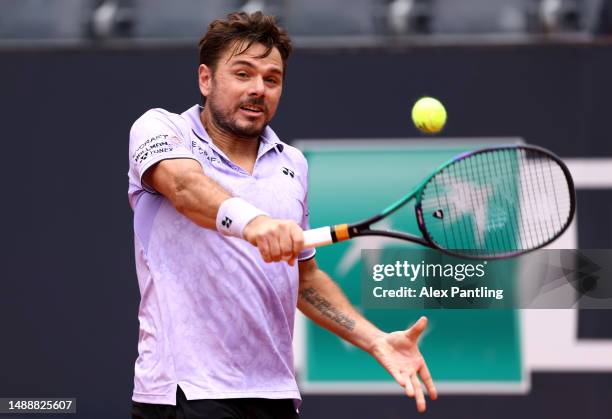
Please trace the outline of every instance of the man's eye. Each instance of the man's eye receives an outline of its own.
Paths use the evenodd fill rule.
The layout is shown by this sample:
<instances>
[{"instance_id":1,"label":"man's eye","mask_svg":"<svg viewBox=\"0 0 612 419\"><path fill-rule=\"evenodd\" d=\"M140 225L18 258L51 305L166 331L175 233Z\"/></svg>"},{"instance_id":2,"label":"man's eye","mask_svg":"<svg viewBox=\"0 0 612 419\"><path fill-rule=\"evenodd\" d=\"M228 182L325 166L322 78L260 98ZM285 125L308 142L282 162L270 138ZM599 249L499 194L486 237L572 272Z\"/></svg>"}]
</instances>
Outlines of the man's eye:
<instances>
[{"instance_id":1,"label":"man's eye","mask_svg":"<svg viewBox=\"0 0 612 419\"><path fill-rule=\"evenodd\" d=\"M242 72L237 72L236 75L241 78L245 78L249 76L248 75L246 72L240 71Z\"/></svg>"},{"instance_id":2,"label":"man's eye","mask_svg":"<svg viewBox=\"0 0 612 419\"><path fill-rule=\"evenodd\" d=\"M270 78L266 79L267 82L271 84L277 84L278 82L279 81L275 78Z\"/></svg>"}]
</instances>

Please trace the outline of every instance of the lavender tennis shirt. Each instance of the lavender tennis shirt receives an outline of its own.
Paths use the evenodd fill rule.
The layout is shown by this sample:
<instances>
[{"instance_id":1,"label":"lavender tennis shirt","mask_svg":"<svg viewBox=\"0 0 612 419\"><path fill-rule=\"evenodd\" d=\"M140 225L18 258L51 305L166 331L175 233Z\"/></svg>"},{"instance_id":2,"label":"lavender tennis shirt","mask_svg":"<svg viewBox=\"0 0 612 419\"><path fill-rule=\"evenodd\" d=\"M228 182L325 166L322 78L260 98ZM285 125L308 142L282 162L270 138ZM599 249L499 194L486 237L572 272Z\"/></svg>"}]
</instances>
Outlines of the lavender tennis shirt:
<instances>
[{"instance_id":1,"label":"lavender tennis shirt","mask_svg":"<svg viewBox=\"0 0 612 419\"><path fill-rule=\"evenodd\" d=\"M297 265L292 267L285 263L264 263L256 247L241 239L223 236L217 232L200 227L178 212L168 200L143 183L142 176L149 167L164 159L185 158L197 160L206 174L235 196L239 196L276 218L293 220L308 229L307 192L307 162L296 148L283 143L268 126L262 134L256 161L252 175L235 165L213 143L202 126L199 116L201 108L196 105L180 115L157 109L149 110L135 122L130 133L129 201L134 212L135 252L137 274L141 296L139 311L140 326L133 399L138 402L175 405L178 384L188 399L259 398L300 398L294 374L292 340L299 279ZM304 250L298 259L305 260L314 256L314 250Z\"/></svg>"}]
</instances>

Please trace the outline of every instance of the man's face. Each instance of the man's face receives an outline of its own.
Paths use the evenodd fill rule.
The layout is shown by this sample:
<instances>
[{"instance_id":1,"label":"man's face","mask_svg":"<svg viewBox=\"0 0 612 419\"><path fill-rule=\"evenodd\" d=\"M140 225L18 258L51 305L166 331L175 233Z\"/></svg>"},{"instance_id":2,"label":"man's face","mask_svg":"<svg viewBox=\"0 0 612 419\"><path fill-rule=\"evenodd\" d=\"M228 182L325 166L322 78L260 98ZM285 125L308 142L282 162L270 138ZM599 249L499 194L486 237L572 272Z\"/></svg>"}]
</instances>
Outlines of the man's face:
<instances>
[{"instance_id":1,"label":"man's face","mask_svg":"<svg viewBox=\"0 0 612 419\"><path fill-rule=\"evenodd\" d=\"M202 82L202 71L206 70L206 66L200 66L200 85L202 92L206 97L206 105L209 109L213 121L217 127L232 135L243 138L257 138L275 114L282 91L283 75L283 62L278 49L274 48L267 57L257 58L265 52L266 47L259 43L254 43L250 48L240 55L234 55L234 45L230 46L219 59L215 71L207 82Z\"/></svg>"}]
</instances>

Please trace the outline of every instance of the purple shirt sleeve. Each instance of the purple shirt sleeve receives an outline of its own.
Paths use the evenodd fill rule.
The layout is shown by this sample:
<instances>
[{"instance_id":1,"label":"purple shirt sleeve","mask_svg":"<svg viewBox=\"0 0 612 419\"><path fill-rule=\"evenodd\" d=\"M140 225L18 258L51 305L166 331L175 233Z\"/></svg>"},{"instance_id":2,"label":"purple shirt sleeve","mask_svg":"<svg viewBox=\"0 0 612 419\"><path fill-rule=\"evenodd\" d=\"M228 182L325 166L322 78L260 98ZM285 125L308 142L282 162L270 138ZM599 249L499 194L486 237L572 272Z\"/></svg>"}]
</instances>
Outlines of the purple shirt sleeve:
<instances>
[{"instance_id":1,"label":"purple shirt sleeve","mask_svg":"<svg viewBox=\"0 0 612 419\"><path fill-rule=\"evenodd\" d=\"M155 193L154 189L144 183L142 178L145 172L155 164L165 159L186 158L197 160L191 150L188 134L184 134L185 128L181 127L182 121L179 116L160 109L153 109L148 111L137 120L131 128L129 149L130 161L130 171L133 175L132 177L139 187L151 193Z\"/></svg>"}]
</instances>

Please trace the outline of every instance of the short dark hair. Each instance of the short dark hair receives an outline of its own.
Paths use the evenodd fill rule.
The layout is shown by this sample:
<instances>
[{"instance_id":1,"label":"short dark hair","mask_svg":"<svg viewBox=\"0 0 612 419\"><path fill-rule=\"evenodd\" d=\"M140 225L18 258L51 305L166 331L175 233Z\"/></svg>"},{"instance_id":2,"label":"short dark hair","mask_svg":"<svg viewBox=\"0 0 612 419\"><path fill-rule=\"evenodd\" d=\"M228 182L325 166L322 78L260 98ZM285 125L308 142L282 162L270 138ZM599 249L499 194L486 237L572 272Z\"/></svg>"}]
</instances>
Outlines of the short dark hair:
<instances>
[{"instance_id":1,"label":"short dark hair","mask_svg":"<svg viewBox=\"0 0 612 419\"><path fill-rule=\"evenodd\" d=\"M267 57L275 46L278 50L283 60L283 66L286 70L286 62L292 50L291 42L286 30L278 25L273 16L266 15L258 11L251 14L244 12L236 12L228 14L225 19L219 19L214 21L209 25L206 33L199 42L199 62L215 70L220 57L227 47L235 43L235 55L243 54L253 43L261 43L268 48L259 58Z\"/></svg>"}]
</instances>

